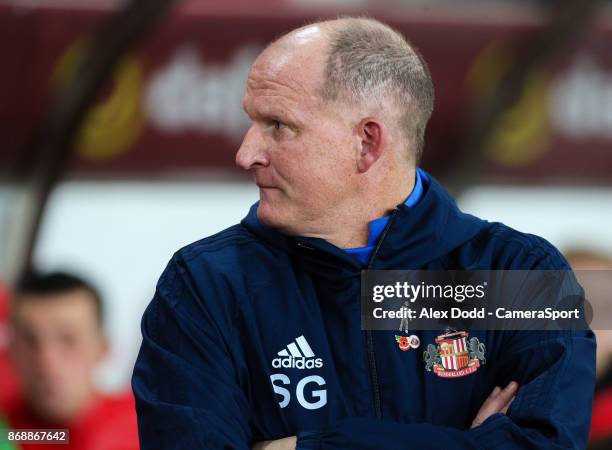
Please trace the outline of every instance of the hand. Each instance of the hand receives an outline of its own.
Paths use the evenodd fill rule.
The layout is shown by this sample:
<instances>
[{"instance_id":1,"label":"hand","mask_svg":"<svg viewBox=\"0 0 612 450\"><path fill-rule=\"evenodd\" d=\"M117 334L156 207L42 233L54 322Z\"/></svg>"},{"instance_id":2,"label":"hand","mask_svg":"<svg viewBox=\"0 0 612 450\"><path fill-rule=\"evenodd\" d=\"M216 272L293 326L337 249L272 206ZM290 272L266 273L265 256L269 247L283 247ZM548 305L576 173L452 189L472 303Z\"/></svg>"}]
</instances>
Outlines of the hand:
<instances>
[{"instance_id":1,"label":"hand","mask_svg":"<svg viewBox=\"0 0 612 450\"><path fill-rule=\"evenodd\" d=\"M488 418L492 415L500 412L504 414L506 413L518 390L518 382L510 382L503 391L500 387L496 387L485 401L481 407L472 423L471 428L474 428L480 425ZM255 444L252 450L295 450L296 442L296 436L272 441L266 441Z\"/></svg>"},{"instance_id":2,"label":"hand","mask_svg":"<svg viewBox=\"0 0 612 450\"><path fill-rule=\"evenodd\" d=\"M252 450L295 450L297 439L294 435L290 437L276 440L259 442L255 444Z\"/></svg>"},{"instance_id":3,"label":"hand","mask_svg":"<svg viewBox=\"0 0 612 450\"><path fill-rule=\"evenodd\" d=\"M485 401L479 410L470 428L474 428L482 424L489 417L497 413L503 413L505 415L518 390L519 384L513 381L508 384L503 390L499 387L496 387Z\"/></svg>"}]
</instances>

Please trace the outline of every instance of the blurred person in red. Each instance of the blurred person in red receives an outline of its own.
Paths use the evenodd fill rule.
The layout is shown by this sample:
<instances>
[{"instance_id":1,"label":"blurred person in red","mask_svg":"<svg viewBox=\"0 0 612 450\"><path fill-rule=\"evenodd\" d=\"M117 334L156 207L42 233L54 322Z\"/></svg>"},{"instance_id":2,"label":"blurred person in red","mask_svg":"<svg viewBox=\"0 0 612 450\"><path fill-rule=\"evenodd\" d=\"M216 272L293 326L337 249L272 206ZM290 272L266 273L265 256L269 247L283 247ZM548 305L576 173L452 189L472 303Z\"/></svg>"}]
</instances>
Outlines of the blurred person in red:
<instances>
[{"instance_id":1,"label":"blurred person in red","mask_svg":"<svg viewBox=\"0 0 612 450\"><path fill-rule=\"evenodd\" d=\"M93 379L93 372L107 353L108 346L103 331L103 306L100 296L93 286L79 277L65 273L54 273L46 275L32 274L25 277L17 287L11 307L9 334L9 348L12 361L23 391L21 401L4 413L10 429L70 429L70 443L65 448L79 450L125 450L138 448L138 439L134 401L131 393L116 397L105 396L96 391ZM56 448L40 444L22 444L22 450Z\"/></svg>"},{"instance_id":2,"label":"blurred person in red","mask_svg":"<svg viewBox=\"0 0 612 450\"><path fill-rule=\"evenodd\" d=\"M590 435L591 449L612 449L612 329L593 329L597 339L596 362L596 384ZM610 296L612 289L612 258L604 254L588 250L572 250L565 253L566 258L573 268L580 283L584 287L586 297L593 306L594 313L600 315L605 313L605 317L611 317L612 300ZM599 271L598 275L591 272Z\"/></svg>"},{"instance_id":3,"label":"blurred person in red","mask_svg":"<svg viewBox=\"0 0 612 450\"><path fill-rule=\"evenodd\" d=\"M18 391L18 387L15 375L9 360L8 351L8 340L9 292L7 287L0 279L0 388L0 411L8 409L12 403L16 401Z\"/></svg>"}]
</instances>

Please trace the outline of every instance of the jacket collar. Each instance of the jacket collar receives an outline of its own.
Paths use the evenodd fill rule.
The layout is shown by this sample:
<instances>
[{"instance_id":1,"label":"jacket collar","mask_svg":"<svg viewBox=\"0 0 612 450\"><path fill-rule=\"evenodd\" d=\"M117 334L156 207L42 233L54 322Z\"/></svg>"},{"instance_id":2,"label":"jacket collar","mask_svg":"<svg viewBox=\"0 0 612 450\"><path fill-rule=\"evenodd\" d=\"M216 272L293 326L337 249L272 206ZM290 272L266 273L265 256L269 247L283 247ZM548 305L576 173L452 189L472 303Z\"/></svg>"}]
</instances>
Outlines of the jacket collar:
<instances>
[{"instance_id":1,"label":"jacket collar","mask_svg":"<svg viewBox=\"0 0 612 450\"><path fill-rule=\"evenodd\" d=\"M429 176L430 180L419 203L411 208L403 204L397 206L392 214L375 250L368 268L377 270L392 269L417 269L434 260L450 252L472 238L482 230L486 222L473 216L461 212L452 197L433 177ZM244 227L268 244L286 251L309 271L325 276L358 276L363 268L356 257L322 239L296 236L287 236L261 223L257 217L258 203L255 203L242 223Z\"/></svg>"}]
</instances>

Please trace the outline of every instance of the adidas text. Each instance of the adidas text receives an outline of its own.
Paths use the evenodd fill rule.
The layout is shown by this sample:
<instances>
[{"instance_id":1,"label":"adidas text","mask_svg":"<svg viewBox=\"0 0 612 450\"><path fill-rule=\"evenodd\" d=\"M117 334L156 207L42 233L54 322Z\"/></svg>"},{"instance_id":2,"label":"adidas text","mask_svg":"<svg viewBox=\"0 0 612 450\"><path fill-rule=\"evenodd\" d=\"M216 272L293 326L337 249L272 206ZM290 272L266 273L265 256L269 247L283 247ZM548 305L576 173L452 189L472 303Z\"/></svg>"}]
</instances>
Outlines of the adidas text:
<instances>
[{"instance_id":1,"label":"adidas text","mask_svg":"<svg viewBox=\"0 0 612 450\"><path fill-rule=\"evenodd\" d=\"M288 356L290 357L277 358L273 359L272 364L273 368L285 368L308 369L319 368L323 367L323 362L321 358L314 358L296 357Z\"/></svg>"}]
</instances>

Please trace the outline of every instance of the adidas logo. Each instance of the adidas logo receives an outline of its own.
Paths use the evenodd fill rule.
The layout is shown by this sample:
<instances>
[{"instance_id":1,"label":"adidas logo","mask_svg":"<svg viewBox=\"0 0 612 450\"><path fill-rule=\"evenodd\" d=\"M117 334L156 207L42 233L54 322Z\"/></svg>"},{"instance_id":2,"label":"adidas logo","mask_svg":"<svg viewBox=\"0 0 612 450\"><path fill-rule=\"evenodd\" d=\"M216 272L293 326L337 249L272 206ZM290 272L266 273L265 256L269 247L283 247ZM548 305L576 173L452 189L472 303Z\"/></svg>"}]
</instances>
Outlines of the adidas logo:
<instances>
[{"instance_id":1,"label":"adidas logo","mask_svg":"<svg viewBox=\"0 0 612 450\"><path fill-rule=\"evenodd\" d=\"M296 338L295 341L288 344L286 348L278 352L278 357L273 359L272 364L273 368L285 368L308 369L319 368L323 367L323 362L321 358L315 358L315 355L312 349L303 335Z\"/></svg>"}]
</instances>

